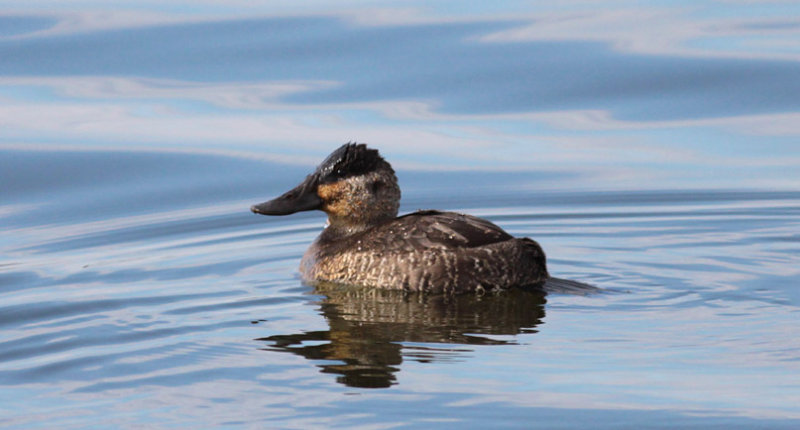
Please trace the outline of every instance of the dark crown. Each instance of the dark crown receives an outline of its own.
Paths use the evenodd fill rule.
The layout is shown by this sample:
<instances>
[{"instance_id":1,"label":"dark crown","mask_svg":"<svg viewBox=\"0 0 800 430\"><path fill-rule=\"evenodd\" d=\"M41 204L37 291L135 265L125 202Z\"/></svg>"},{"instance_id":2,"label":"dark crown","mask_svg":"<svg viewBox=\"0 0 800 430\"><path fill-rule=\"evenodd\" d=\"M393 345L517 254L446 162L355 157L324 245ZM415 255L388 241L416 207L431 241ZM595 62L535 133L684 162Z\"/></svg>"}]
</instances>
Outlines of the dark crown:
<instances>
[{"instance_id":1,"label":"dark crown","mask_svg":"<svg viewBox=\"0 0 800 430\"><path fill-rule=\"evenodd\" d=\"M319 166L316 172L321 180L325 181L330 180L335 180L351 176L361 175L375 170L382 165L385 165L391 169L384 159L379 154L378 150L367 148L366 144L361 144L350 142L343 145L329 155Z\"/></svg>"}]
</instances>

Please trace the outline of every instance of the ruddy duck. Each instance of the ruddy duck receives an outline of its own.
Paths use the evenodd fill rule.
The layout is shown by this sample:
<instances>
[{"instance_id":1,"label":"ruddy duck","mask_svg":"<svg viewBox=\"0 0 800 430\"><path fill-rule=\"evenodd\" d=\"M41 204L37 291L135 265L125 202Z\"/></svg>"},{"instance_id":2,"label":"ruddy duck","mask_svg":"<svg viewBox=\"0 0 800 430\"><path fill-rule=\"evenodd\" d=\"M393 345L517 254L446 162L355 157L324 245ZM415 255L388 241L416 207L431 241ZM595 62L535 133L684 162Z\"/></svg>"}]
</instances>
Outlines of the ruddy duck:
<instances>
[{"instance_id":1,"label":"ruddy duck","mask_svg":"<svg viewBox=\"0 0 800 430\"><path fill-rule=\"evenodd\" d=\"M540 287L549 279L544 252L538 243L528 238L515 238L496 225L484 219L459 213L424 210L397 217L401 193L394 170L377 152L363 144L348 143L335 150L301 184L276 199L250 207L254 213L268 215L286 215L301 211L322 209L328 216L328 224L304 255L300 267L301 277L308 283L326 282L391 289L440 293L478 292L516 287Z\"/></svg>"}]
</instances>

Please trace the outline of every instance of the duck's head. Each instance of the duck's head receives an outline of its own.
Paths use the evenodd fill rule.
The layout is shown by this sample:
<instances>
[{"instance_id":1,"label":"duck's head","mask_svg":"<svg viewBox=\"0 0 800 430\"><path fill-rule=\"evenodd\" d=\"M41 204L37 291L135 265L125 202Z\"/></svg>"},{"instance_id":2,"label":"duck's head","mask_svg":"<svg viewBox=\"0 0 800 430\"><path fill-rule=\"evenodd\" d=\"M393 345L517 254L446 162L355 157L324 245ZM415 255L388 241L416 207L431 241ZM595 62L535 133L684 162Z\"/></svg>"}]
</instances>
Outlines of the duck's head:
<instances>
[{"instance_id":1,"label":"duck's head","mask_svg":"<svg viewBox=\"0 0 800 430\"><path fill-rule=\"evenodd\" d=\"M389 163L380 156L377 150L368 148L365 144L347 143L333 152L299 185L277 198L251 207L254 213L266 215L286 215L301 211L314 210L323 210L328 216L330 227L351 232L360 231L382 221L395 218L399 209L400 191L395 174Z\"/></svg>"}]
</instances>

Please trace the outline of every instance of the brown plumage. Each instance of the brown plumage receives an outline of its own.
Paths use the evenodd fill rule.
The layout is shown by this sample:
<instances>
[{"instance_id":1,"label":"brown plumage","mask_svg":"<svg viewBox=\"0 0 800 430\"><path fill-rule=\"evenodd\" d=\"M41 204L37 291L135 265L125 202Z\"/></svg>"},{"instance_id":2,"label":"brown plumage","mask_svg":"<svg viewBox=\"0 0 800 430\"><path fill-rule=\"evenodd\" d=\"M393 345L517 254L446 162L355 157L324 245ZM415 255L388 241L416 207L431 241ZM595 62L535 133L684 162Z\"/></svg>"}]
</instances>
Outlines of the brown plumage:
<instances>
[{"instance_id":1,"label":"brown plumage","mask_svg":"<svg viewBox=\"0 0 800 430\"><path fill-rule=\"evenodd\" d=\"M449 212L421 211L397 217L400 191L393 169L378 153L362 144L349 143L337 149L300 185L282 196L251 208L253 212L270 215L284 215L302 210L320 209L328 213L328 225L304 255L300 269L303 279L310 283L323 281L388 289L452 293L541 286L548 278L545 255L538 243L528 238L514 238L495 224L473 216Z\"/></svg>"}]
</instances>

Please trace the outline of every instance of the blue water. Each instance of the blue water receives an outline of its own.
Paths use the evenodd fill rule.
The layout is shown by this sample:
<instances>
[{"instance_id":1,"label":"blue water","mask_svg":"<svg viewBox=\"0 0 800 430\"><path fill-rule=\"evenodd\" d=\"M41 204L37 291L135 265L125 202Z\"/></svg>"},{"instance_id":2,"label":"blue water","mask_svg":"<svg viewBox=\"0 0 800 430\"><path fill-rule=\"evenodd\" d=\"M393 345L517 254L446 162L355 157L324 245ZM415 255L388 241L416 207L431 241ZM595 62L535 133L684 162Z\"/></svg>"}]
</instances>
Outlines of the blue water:
<instances>
[{"instance_id":1,"label":"blue water","mask_svg":"<svg viewBox=\"0 0 800 430\"><path fill-rule=\"evenodd\" d=\"M283 428L799 428L800 422L800 93L800 4L763 2L561 3L557 6L434 2L314 2L281 5L220 2L65 2L11 2L0 8L0 426L5 428L212 427ZM354 139L378 148L397 171L403 193L401 213L423 208L457 210L488 218L514 235L533 237L546 249L551 274L596 285L602 292L588 295L509 292L501 295L444 297L312 288L299 282L298 260L325 223L321 212L271 218L250 214L248 206L287 191L337 146Z\"/></svg>"}]
</instances>

